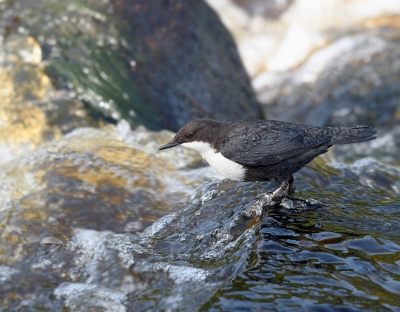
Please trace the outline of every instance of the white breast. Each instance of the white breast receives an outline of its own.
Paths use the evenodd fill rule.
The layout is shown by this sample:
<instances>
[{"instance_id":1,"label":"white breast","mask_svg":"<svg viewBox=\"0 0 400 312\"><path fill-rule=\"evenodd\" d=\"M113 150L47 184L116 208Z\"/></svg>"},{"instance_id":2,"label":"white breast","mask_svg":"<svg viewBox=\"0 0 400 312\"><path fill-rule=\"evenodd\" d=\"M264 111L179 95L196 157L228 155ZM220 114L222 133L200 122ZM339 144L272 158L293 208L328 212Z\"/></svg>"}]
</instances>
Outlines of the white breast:
<instances>
[{"instance_id":1,"label":"white breast","mask_svg":"<svg viewBox=\"0 0 400 312\"><path fill-rule=\"evenodd\" d=\"M205 142L195 141L196 142L182 143L181 146L192 149L196 151L201 154L203 158L208 162L210 166L216 170L219 173L227 178L234 180L241 181L244 179L246 170L243 166L232 161L223 156L219 151L218 153L213 149L211 148L210 144Z\"/></svg>"}]
</instances>

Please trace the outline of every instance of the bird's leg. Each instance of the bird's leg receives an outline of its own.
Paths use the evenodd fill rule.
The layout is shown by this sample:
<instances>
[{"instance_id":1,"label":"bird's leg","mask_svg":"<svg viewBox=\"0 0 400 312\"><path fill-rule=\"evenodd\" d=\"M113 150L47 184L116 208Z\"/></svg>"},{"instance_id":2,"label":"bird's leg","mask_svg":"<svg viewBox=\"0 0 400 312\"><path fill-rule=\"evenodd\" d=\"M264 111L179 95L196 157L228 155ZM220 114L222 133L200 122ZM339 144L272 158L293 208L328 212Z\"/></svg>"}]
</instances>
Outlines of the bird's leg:
<instances>
[{"instance_id":1,"label":"bird's leg","mask_svg":"<svg viewBox=\"0 0 400 312\"><path fill-rule=\"evenodd\" d=\"M288 181L287 194L290 195L291 195L293 191L293 184L294 180L293 175L290 175L289 179L288 177Z\"/></svg>"},{"instance_id":2,"label":"bird's leg","mask_svg":"<svg viewBox=\"0 0 400 312\"><path fill-rule=\"evenodd\" d=\"M281 182L281 183L278 189L273 192L272 196L273 200L274 198L278 198L281 193L285 191L289 184L289 182L285 180L286 181Z\"/></svg>"}]
</instances>

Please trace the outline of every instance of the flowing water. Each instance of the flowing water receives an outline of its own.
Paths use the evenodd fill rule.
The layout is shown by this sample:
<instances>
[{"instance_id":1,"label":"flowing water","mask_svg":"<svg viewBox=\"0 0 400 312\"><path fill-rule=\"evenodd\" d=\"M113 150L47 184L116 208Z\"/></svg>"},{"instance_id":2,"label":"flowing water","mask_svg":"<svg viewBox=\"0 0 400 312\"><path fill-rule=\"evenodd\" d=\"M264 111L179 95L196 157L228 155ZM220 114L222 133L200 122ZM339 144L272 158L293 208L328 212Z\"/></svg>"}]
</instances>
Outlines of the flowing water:
<instances>
[{"instance_id":1,"label":"flowing water","mask_svg":"<svg viewBox=\"0 0 400 312\"><path fill-rule=\"evenodd\" d=\"M307 310L324 311L395 311L399 310L400 294L400 264L399 215L398 182L393 181L394 190L384 190L386 184L372 178L384 172L370 169L368 182L375 183L374 189L359 185L354 179L354 172L344 167L340 172L322 171L320 166L319 170L308 168L299 174L303 178L301 195L306 191L312 197L328 205L311 211L271 211L266 218L260 222L259 239L257 247L258 263L239 275L222 287L202 309L210 311L254 311L277 310L303 311ZM369 160L365 164L356 165L358 170L372 167L373 161Z\"/></svg>"},{"instance_id":2,"label":"flowing water","mask_svg":"<svg viewBox=\"0 0 400 312\"><path fill-rule=\"evenodd\" d=\"M104 154L101 146L96 146L96 155L88 151L88 142L96 137L92 130L80 131L78 139L71 134L60 144L66 155L53 145L21 162L32 164L24 176L32 175L30 183L37 189L19 199L6 202L1 206L1 264L1 304L7 310L57 310L63 308L72 311L104 310L109 311L144 311L159 310L186 311L291 310L396 310L400 308L400 228L398 187L400 182L398 168L381 164L370 157L349 165L337 164L328 165L321 159L296 174L297 198L285 199L282 203L272 202L264 195L276 187L273 183L239 183L217 179L211 168L187 169L153 173L121 159L122 147ZM88 140L83 155L71 152L73 139ZM12 186L14 167L1 185L10 188L2 194L8 194ZM41 187L32 182L35 177L46 185ZM119 155L119 161L112 161L112 155ZM110 149L103 132L102 141ZM170 179L166 185L156 181ZM122 186L119 179L126 179ZM46 173L40 173L44 166Z\"/></svg>"}]
</instances>

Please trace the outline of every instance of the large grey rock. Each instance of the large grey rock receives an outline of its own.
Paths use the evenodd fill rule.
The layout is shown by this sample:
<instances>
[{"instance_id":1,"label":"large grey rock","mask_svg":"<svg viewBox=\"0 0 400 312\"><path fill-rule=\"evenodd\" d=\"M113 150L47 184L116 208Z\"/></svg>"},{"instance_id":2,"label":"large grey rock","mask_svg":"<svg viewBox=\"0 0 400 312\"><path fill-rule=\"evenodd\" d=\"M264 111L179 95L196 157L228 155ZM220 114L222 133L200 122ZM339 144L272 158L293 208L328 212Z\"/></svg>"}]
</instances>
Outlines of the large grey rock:
<instances>
[{"instance_id":1,"label":"large grey rock","mask_svg":"<svg viewBox=\"0 0 400 312\"><path fill-rule=\"evenodd\" d=\"M265 105L270 117L294 122L322 126L360 124L368 124L385 128L393 126L398 120L398 114L400 99L400 90L397 83L400 77L400 52L398 43L384 37L370 34L360 34L342 38L311 56L305 64L295 71L284 73L266 73L259 76L254 83L259 92L259 98Z\"/></svg>"}]
</instances>

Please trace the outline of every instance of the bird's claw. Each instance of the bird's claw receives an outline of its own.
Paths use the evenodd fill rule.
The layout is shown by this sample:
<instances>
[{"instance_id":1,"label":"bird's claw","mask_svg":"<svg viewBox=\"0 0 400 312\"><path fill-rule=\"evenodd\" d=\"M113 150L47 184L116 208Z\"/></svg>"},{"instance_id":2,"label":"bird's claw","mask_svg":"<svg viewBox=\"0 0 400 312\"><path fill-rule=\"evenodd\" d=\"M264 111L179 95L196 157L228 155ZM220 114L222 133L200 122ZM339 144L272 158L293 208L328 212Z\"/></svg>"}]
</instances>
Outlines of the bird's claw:
<instances>
[{"instance_id":1,"label":"bird's claw","mask_svg":"<svg viewBox=\"0 0 400 312\"><path fill-rule=\"evenodd\" d=\"M285 192L279 189L275 191L274 191L271 196L271 200L276 201L280 201L287 196Z\"/></svg>"}]
</instances>

